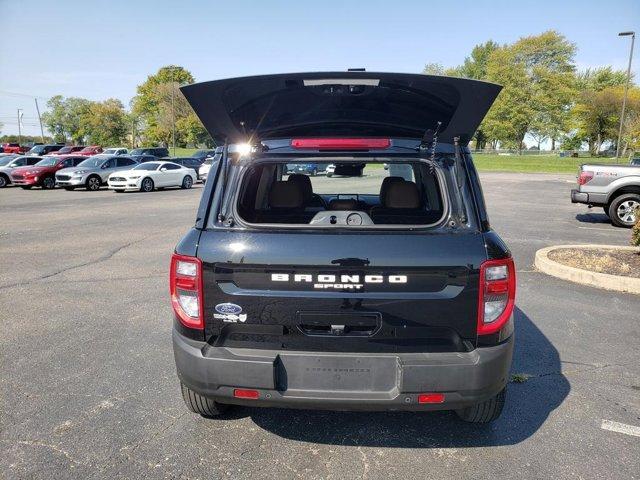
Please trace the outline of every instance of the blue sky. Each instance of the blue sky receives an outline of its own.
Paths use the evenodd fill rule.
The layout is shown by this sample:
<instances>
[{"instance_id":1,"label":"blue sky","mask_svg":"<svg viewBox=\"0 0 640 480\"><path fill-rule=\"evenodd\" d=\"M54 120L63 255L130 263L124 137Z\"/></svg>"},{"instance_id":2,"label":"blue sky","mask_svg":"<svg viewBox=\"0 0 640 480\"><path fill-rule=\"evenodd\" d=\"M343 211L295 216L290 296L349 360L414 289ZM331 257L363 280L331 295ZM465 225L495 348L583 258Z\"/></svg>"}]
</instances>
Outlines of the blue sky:
<instances>
[{"instance_id":1,"label":"blue sky","mask_svg":"<svg viewBox=\"0 0 640 480\"><path fill-rule=\"evenodd\" d=\"M225 2L207 1L114 0L110 1L42 0L0 0L0 16L3 20L0 41L0 121L5 124L2 133L17 133L16 108L23 108L26 134L39 134L33 96L37 96L42 107L51 95L79 96L97 100L113 97L119 98L127 105L138 84L163 65L178 64L190 70L198 81L253 74L300 71L341 70L351 67L365 67L371 71L420 72L425 63L436 62L450 67L461 63L475 44L491 39L500 43L512 42L521 37L554 28L578 45L577 63L579 68L612 65L617 68L626 68L630 39L617 37L617 32L635 29L640 36L640 0L593 0L481 1L477 0L419 1L253 1L229 0ZM636 46L633 70L639 72L640 38Z\"/></svg>"}]
</instances>

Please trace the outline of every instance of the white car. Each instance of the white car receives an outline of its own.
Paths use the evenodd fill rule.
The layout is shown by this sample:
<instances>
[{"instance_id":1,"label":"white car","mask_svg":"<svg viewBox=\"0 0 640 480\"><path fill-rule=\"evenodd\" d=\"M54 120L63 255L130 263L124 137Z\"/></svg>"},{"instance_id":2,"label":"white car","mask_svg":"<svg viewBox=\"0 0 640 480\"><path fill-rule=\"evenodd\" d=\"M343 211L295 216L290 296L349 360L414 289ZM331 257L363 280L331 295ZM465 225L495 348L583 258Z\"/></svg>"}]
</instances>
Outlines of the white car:
<instances>
[{"instance_id":1,"label":"white car","mask_svg":"<svg viewBox=\"0 0 640 480\"><path fill-rule=\"evenodd\" d=\"M326 175L327 177L331 177L334 175L335 171L335 164L329 164L326 169Z\"/></svg>"},{"instance_id":2,"label":"white car","mask_svg":"<svg viewBox=\"0 0 640 480\"><path fill-rule=\"evenodd\" d=\"M127 190L139 190L145 192L150 192L157 188L174 187L180 187L186 189L191 188L196 179L196 175L193 169L184 167L172 162L159 161L157 162L148 162L140 164L129 170L115 172L108 177L108 188L120 192Z\"/></svg>"},{"instance_id":3,"label":"white car","mask_svg":"<svg viewBox=\"0 0 640 480\"><path fill-rule=\"evenodd\" d=\"M126 155L129 151L125 148L111 147L106 149L101 153L104 154L114 155L117 156L122 155Z\"/></svg>"}]
</instances>

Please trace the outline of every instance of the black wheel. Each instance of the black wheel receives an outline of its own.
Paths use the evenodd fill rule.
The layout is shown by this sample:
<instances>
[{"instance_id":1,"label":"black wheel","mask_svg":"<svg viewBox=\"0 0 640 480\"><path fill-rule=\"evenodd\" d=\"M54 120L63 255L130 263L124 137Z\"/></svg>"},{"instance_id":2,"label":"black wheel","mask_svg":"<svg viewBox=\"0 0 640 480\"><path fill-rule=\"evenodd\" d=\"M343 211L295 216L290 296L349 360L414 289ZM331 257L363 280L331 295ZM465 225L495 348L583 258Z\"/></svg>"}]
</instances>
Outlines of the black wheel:
<instances>
[{"instance_id":1,"label":"black wheel","mask_svg":"<svg viewBox=\"0 0 640 480\"><path fill-rule=\"evenodd\" d=\"M45 189L53 189L55 186L55 179L52 177L45 177L42 181L42 188Z\"/></svg>"},{"instance_id":2,"label":"black wheel","mask_svg":"<svg viewBox=\"0 0 640 480\"><path fill-rule=\"evenodd\" d=\"M218 403L211 399L203 396L191 390L181 383L181 389L183 398L186 405L189 410L204 417L210 418L218 416L227 411L228 406L223 404Z\"/></svg>"},{"instance_id":3,"label":"black wheel","mask_svg":"<svg viewBox=\"0 0 640 480\"><path fill-rule=\"evenodd\" d=\"M472 406L457 410L456 413L462 420L472 423L488 423L497 419L501 414L504 406L506 394L506 387L495 396L485 401Z\"/></svg>"},{"instance_id":4,"label":"black wheel","mask_svg":"<svg viewBox=\"0 0 640 480\"><path fill-rule=\"evenodd\" d=\"M6 187L10 182L7 176L3 175L0 175L0 188Z\"/></svg>"},{"instance_id":5,"label":"black wheel","mask_svg":"<svg viewBox=\"0 0 640 480\"><path fill-rule=\"evenodd\" d=\"M67 191L72 191L76 188L74 187L65 187L63 188Z\"/></svg>"},{"instance_id":6,"label":"black wheel","mask_svg":"<svg viewBox=\"0 0 640 480\"><path fill-rule=\"evenodd\" d=\"M100 177L93 175L87 179L86 184L86 189L89 191L96 191L100 189L101 185L101 181Z\"/></svg>"},{"instance_id":7,"label":"black wheel","mask_svg":"<svg viewBox=\"0 0 640 480\"><path fill-rule=\"evenodd\" d=\"M181 188L185 189L189 189L192 187L193 183L193 181L190 175L186 175L183 180L182 183Z\"/></svg>"},{"instance_id":8,"label":"black wheel","mask_svg":"<svg viewBox=\"0 0 640 480\"><path fill-rule=\"evenodd\" d=\"M144 192L149 192L153 191L154 187L154 183L152 179L147 177L142 180L141 185L141 191Z\"/></svg>"},{"instance_id":9,"label":"black wheel","mask_svg":"<svg viewBox=\"0 0 640 480\"><path fill-rule=\"evenodd\" d=\"M636 216L636 211L640 206L640 194L630 193L623 194L613 199L609 206L609 217L615 226L630 228L634 226L637 219Z\"/></svg>"},{"instance_id":10,"label":"black wheel","mask_svg":"<svg viewBox=\"0 0 640 480\"><path fill-rule=\"evenodd\" d=\"M26 186L22 186L20 187L25 190L29 190L33 187L30 185Z\"/></svg>"}]
</instances>

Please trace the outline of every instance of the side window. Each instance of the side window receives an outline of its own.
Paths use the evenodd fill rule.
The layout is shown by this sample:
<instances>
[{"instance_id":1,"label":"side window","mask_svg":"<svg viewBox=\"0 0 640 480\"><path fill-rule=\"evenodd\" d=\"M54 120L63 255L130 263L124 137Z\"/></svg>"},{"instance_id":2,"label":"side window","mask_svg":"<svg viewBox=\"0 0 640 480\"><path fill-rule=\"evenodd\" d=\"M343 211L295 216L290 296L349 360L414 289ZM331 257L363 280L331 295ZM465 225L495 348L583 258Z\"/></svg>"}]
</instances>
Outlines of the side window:
<instances>
[{"instance_id":1,"label":"side window","mask_svg":"<svg viewBox=\"0 0 640 480\"><path fill-rule=\"evenodd\" d=\"M26 160L22 159L18 159L13 162L13 164L16 168L17 167L28 165L27 164Z\"/></svg>"},{"instance_id":2,"label":"side window","mask_svg":"<svg viewBox=\"0 0 640 480\"><path fill-rule=\"evenodd\" d=\"M118 158L117 161L117 166L120 167L124 167L134 165L135 163L132 159L126 158Z\"/></svg>"},{"instance_id":3,"label":"side window","mask_svg":"<svg viewBox=\"0 0 640 480\"><path fill-rule=\"evenodd\" d=\"M174 164L167 164L163 166L167 168L167 170L177 170L181 168L180 165Z\"/></svg>"},{"instance_id":4,"label":"side window","mask_svg":"<svg viewBox=\"0 0 640 480\"><path fill-rule=\"evenodd\" d=\"M112 158L103 164L103 168L107 169L116 167L115 166L115 160Z\"/></svg>"},{"instance_id":5,"label":"side window","mask_svg":"<svg viewBox=\"0 0 640 480\"><path fill-rule=\"evenodd\" d=\"M72 158L68 158L61 163L62 167L65 168L74 166L74 159Z\"/></svg>"},{"instance_id":6,"label":"side window","mask_svg":"<svg viewBox=\"0 0 640 480\"><path fill-rule=\"evenodd\" d=\"M31 158L26 160L28 166L29 165L34 165L40 161L40 159L36 158Z\"/></svg>"},{"instance_id":7,"label":"side window","mask_svg":"<svg viewBox=\"0 0 640 480\"><path fill-rule=\"evenodd\" d=\"M77 166L78 165L83 161L86 159L84 158L77 158L73 159L73 166Z\"/></svg>"}]
</instances>

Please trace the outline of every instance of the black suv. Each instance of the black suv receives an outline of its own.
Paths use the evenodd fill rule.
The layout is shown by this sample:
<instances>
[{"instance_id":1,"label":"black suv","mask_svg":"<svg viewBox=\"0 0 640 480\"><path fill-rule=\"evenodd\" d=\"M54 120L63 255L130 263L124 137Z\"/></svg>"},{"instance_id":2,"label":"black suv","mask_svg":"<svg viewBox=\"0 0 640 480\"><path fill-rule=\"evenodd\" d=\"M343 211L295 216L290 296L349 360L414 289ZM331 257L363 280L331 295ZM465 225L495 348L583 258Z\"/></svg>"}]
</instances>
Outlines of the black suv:
<instances>
[{"instance_id":1,"label":"black suv","mask_svg":"<svg viewBox=\"0 0 640 480\"><path fill-rule=\"evenodd\" d=\"M58 151L65 147L65 144L50 144L46 145L38 144L40 145L35 145L25 154L30 155L42 156L50 153Z\"/></svg>"},{"instance_id":2,"label":"black suv","mask_svg":"<svg viewBox=\"0 0 640 480\"><path fill-rule=\"evenodd\" d=\"M199 171L206 158L206 157L199 158L193 157L175 157L170 160L175 163L191 169L196 173L196 179L200 181L200 175Z\"/></svg>"},{"instance_id":3,"label":"black suv","mask_svg":"<svg viewBox=\"0 0 640 480\"><path fill-rule=\"evenodd\" d=\"M155 156L159 158L167 157L169 156L169 152L168 148L162 147L146 147L142 148L132 149L128 154L130 156L147 155L151 155Z\"/></svg>"},{"instance_id":4,"label":"black suv","mask_svg":"<svg viewBox=\"0 0 640 480\"><path fill-rule=\"evenodd\" d=\"M189 85L181 89L213 138L225 145L221 161L213 163L200 202L195 225L178 244L170 264L170 293L174 311L173 348L184 401L192 411L205 416L218 416L228 405L367 410L455 410L464 421L489 423L502 413L513 350L513 313L516 287L514 261L500 237L490 227L478 177L467 144L500 91L499 85L464 79L421 75L357 72L333 72L246 77ZM333 177L288 173L293 164L330 163L336 168Z\"/></svg>"}]
</instances>

